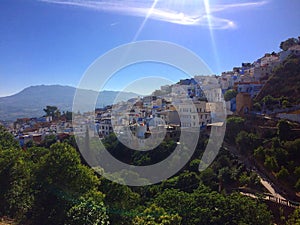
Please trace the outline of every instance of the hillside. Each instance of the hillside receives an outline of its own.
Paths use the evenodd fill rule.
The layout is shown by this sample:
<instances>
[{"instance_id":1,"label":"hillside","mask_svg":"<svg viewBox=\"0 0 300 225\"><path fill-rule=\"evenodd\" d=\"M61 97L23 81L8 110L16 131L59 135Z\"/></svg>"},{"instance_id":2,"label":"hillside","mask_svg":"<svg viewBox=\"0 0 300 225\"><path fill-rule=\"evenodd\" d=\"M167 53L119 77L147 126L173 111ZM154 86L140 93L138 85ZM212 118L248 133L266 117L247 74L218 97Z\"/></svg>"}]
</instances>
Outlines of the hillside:
<instances>
[{"instance_id":1,"label":"hillside","mask_svg":"<svg viewBox=\"0 0 300 225\"><path fill-rule=\"evenodd\" d=\"M41 85L37 86L33 86L29 87L14 95L0 98L0 120L15 120L16 118L29 117L36 117L40 116L44 114L43 109L47 105L54 105L58 107L61 111L71 111L72 109L73 98L76 90L76 88L68 86L54 85ZM98 107L102 107L113 103L115 98L120 93L116 91L102 91L99 95L96 106ZM129 92L122 92L119 98L121 100L127 100L138 96L137 94ZM99 94L95 91L86 90L86 98L90 98ZM81 99L83 107L85 103L85 99Z\"/></svg>"},{"instance_id":2,"label":"hillside","mask_svg":"<svg viewBox=\"0 0 300 225\"><path fill-rule=\"evenodd\" d=\"M255 99L259 101L265 97L265 96L270 95L275 98L286 97L288 98L288 101L294 104L300 104L300 59L291 57L286 60L275 70L273 74L269 79L259 94Z\"/></svg>"}]
</instances>

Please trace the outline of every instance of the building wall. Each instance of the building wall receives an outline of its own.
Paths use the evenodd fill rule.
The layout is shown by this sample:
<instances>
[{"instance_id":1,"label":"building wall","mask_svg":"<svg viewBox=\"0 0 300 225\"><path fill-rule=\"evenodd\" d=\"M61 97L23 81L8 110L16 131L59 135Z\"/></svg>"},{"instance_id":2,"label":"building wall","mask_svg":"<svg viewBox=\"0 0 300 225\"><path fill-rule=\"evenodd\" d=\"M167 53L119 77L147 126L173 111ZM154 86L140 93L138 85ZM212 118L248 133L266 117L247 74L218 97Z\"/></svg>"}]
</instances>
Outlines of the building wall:
<instances>
[{"instance_id":1,"label":"building wall","mask_svg":"<svg viewBox=\"0 0 300 225\"><path fill-rule=\"evenodd\" d=\"M253 103L250 94L246 93L238 93L236 97L236 111L239 115L243 115L248 113L252 109Z\"/></svg>"}]
</instances>

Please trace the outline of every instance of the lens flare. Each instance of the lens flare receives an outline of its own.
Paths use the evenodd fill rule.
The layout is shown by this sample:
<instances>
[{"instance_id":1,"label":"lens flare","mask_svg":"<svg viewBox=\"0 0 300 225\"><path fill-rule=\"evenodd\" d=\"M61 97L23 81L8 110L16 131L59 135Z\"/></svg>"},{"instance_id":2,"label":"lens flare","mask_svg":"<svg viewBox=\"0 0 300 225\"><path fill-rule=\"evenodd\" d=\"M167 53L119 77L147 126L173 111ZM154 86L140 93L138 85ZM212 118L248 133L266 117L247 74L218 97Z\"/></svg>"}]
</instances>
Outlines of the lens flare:
<instances>
[{"instance_id":1,"label":"lens flare","mask_svg":"<svg viewBox=\"0 0 300 225\"><path fill-rule=\"evenodd\" d=\"M145 25L147 21L151 15L153 11L155 8L155 7L159 0L154 0L153 3L146 16L138 30L134 37L132 41L135 42L139 36Z\"/></svg>"},{"instance_id":2,"label":"lens flare","mask_svg":"<svg viewBox=\"0 0 300 225\"><path fill-rule=\"evenodd\" d=\"M210 7L209 0L203 0L204 2L206 14L208 26L210 32L211 40L213 51L214 57L215 57L218 70L218 71L220 70L219 59L217 52L217 49L214 35L213 30L213 24L211 19L212 17Z\"/></svg>"}]
</instances>

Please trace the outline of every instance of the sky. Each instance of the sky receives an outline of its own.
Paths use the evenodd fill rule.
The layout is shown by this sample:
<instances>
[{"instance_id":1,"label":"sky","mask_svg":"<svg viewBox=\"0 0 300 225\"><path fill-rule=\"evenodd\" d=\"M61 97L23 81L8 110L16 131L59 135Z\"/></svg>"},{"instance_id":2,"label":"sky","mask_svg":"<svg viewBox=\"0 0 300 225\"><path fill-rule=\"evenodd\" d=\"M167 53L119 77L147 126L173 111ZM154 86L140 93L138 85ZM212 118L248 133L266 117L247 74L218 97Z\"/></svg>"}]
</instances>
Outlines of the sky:
<instances>
[{"instance_id":1,"label":"sky","mask_svg":"<svg viewBox=\"0 0 300 225\"><path fill-rule=\"evenodd\" d=\"M222 71L228 71L244 62L252 62L261 57L267 52L280 51L279 46L280 42L290 37L298 37L300 33L300 0L294 0L155 0L58 0L0 0L0 96L6 96L16 93L29 86L44 84L59 84L77 87L86 71L94 61L116 47L136 41L150 40L165 41L179 45L191 51L201 58L214 74L220 75ZM168 80L184 78L188 75L169 65L162 65L158 63L140 63L122 69L105 85L106 89L116 90L125 89L128 83L144 76L157 76L164 77ZM136 92L146 92L147 86L144 82ZM169 83L161 81L159 84Z\"/></svg>"}]
</instances>

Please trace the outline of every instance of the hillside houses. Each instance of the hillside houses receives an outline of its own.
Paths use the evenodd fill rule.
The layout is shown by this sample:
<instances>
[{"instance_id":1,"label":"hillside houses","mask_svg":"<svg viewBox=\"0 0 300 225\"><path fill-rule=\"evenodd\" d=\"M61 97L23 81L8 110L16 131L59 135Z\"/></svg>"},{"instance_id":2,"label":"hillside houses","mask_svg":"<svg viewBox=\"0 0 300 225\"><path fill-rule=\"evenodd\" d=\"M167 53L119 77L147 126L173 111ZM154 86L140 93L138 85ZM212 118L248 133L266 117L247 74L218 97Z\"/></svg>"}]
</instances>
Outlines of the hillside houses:
<instances>
[{"instance_id":1,"label":"hillside houses","mask_svg":"<svg viewBox=\"0 0 300 225\"><path fill-rule=\"evenodd\" d=\"M241 114L248 113L252 110L252 100L259 94L263 87L274 71L288 56L292 55L300 57L300 45L294 45L286 50L278 53L267 53L262 57L258 59L252 63L242 63L241 67L234 67L231 71L223 72L219 78L218 76L219 83L222 90L223 94L228 90L232 89L237 91L237 97L231 100L229 104L231 109L236 111L237 114Z\"/></svg>"},{"instance_id":2,"label":"hillside houses","mask_svg":"<svg viewBox=\"0 0 300 225\"><path fill-rule=\"evenodd\" d=\"M286 50L278 53L267 53L262 57L256 60L252 63L242 63L240 67L235 67L230 71L223 72L220 76L203 76L197 75L193 78L183 79L172 85L163 85L160 89L155 91L151 95L129 99L127 102L120 102L100 109L96 109L95 112L87 112L81 115L73 114L73 121L67 121L66 117L62 116L53 120L52 116L46 116L38 118L22 118L17 120L10 129L23 147L30 141L41 143L47 135L55 135L59 137L76 134L85 137L88 125L93 132L89 135L95 135L101 138L106 137L112 133L122 133L125 126L129 129L133 135L141 139L145 139L157 131L157 135L161 135L161 129L166 129L166 137L177 139L180 132L180 128L195 128L201 130L206 129L208 125L215 123L222 122L227 114L235 113L240 115L244 115L251 112L253 105L253 100L260 92L276 67L286 59L289 55L300 56L300 45L294 45ZM231 99L225 104L223 96L226 92L231 89L236 91L236 96Z\"/></svg>"}]
</instances>

